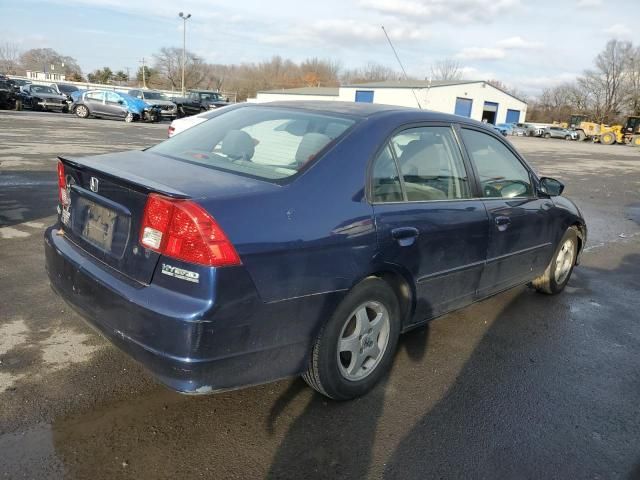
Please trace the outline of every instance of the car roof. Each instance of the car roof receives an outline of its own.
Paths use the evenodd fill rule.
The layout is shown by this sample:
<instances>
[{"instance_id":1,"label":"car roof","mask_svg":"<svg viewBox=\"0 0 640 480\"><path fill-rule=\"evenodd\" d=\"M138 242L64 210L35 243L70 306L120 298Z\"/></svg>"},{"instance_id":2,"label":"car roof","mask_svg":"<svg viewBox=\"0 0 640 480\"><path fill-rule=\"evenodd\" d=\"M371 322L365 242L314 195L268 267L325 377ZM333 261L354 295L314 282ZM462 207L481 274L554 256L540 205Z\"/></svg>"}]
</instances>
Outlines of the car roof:
<instances>
[{"instance_id":1,"label":"car roof","mask_svg":"<svg viewBox=\"0 0 640 480\"><path fill-rule=\"evenodd\" d=\"M452 123L462 123L485 126L480 122L460 116L422 109L392 105L356 102L326 101L273 101L275 102L255 103L244 104L247 106L256 106L264 108L272 107L277 108L287 108L350 116L363 119L376 116L395 117L393 116L403 117L409 121L430 121Z\"/></svg>"}]
</instances>

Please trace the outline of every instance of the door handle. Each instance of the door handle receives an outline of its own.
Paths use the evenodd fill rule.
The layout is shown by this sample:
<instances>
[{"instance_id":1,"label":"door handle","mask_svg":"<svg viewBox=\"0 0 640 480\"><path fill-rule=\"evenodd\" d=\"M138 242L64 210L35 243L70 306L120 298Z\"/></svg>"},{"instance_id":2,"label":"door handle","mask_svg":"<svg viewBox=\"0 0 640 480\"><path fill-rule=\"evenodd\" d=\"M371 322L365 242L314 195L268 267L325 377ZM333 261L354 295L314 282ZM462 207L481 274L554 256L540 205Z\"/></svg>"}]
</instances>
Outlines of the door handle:
<instances>
[{"instance_id":1,"label":"door handle","mask_svg":"<svg viewBox=\"0 0 640 480\"><path fill-rule=\"evenodd\" d=\"M400 246L409 246L413 244L415 240L419 235L419 230L414 227L399 227L391 230L391 236L396 240L397 240Z\"/></svg>"},{"instance_id":2,"label":"door handle","mask_svg":"<svg viewBox=\"0 0 640 480\"><path fill-rule=\"evenodd\" d=\"M505 216L496 216L494 220L497 227L499 231L505 231L511 223L511 219L509 217Z\"/></svg>"}]
</instances>

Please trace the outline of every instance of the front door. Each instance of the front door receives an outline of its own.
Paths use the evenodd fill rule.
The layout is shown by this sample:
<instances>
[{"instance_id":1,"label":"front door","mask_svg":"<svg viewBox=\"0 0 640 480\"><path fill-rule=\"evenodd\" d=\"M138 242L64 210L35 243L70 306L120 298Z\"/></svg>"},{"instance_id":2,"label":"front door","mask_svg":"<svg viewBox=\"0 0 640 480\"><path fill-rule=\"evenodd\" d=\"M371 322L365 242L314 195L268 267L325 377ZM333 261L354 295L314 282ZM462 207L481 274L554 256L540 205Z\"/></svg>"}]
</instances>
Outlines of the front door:
<instances>
[{"instance_id":1,"label":"front door","mask_svg":"<svg viewBox=\"0 0 640 480\"><path fill-rule=\"evenodd\" d=\"M124 118L127 113L127 108L122 98L117 93L113 92L105 92L105 97L104 114L113 117L120 118Z\"/></svg>"},{"instance_id":2,"label":"front door","mask_svg":"<svg viewBox=\"0 0 640 480\"><path fill-rule=\"evenodd\" d=\"M434 126L410 128L393 136L375 160L370 187L370 195L373 205L380 257L383 262L400 270L413 281L416 297L415 321L420 322L468 304L475 298L486 256L489 226L486 210L481 200L474 199L472 182L454 131L450 126Z\"/></svg>"},{"instance_id":3,"label":"front door","mask_svg":"<svg viewBox=\"0 0 640 480\"><path fill-rule=\"evenodd\" d=\"M550 199L537 197L529 169L502 139L483 131L463 127L461 131L463 141L476 171L491 226L486 266L480 283L479 296L483 297L530 280L541 273L546 266L553 252L550 211L554 206Z\"/></svg>"}]
</instances>

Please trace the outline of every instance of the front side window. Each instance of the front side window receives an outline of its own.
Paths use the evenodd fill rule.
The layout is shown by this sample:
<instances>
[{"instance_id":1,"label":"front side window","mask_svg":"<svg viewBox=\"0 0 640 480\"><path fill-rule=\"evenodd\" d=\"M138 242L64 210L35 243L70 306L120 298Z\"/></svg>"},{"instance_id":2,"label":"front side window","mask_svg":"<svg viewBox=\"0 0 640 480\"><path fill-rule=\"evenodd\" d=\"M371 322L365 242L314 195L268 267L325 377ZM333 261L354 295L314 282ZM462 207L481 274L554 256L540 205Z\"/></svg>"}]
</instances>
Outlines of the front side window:
<instances>
[{"instance_id":1,"label":"front side window","mask_svg":"<svg viewBox=\"0 0 640 480\"><path fill-rule=\"evenodd\" d=\"M117 102L121 100L121 97L117 94L113 92L106 92L106 101L110 103L119 103Z\"/></svg>"},{"instance_id":2,"label":"front side window","mask_svg":"<svg viewBox=\"0 0 640 480\"><path fill-rule=\"evenodd\" d=\"M294 175L307 163L313 161L323 148L340 136L355 122L351 119L295 110L278 109L267 107L242 107L215 116L147 150L189 162L272 180L282 179Z\"/></svg>"},{"instance_id":3,"label":"front side window","mask_svg":"<svg viewBox=\"0 0 640 480\"><path fill-rule=\"evenodd\" d=\"M457 141L451 127L437 127L421 127L408 129L398 134L391 139L390 144L398 163L407 200L414 201L448 200L470 198L469 182Z\"/></svg>"},{"instance_id":4,"label":"front side window","mask_svg":"<svg viewBox=\"0 0 640 480\"><path fill-rule=\"evenodd\" d=\"M514 154L501 142L488 134L474 130L462 129L462 137L479 177L481 184L483 196L487 198L503 198L528 197L534 195L529 172Z\"/></svg>"}]
</instances>

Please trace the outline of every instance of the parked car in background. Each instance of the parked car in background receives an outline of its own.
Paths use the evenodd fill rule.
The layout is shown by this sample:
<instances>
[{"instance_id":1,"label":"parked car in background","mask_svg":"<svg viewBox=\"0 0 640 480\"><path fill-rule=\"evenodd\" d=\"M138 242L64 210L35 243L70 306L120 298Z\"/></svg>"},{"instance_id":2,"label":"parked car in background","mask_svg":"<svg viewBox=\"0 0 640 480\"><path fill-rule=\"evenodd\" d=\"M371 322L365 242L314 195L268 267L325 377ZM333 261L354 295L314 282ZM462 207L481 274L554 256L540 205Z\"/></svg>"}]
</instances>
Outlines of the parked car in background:
<instances>
[{"instance_id":1,"label":"parked car in background","mask_svg":"<svg viewBox=\"0 0 640 480\"><path fill-rule=\"evenodd\" d=\"M157 105L160 109L162 119L163 118L175 119L178 115L177 105L169 99L169 97L158 91L142 89L137 89L135 90L131 90L127 93L133 97L140 99L150 104Z\"/></svg>"},{"instance_id":2,"label":"parked car in background","mask_svg":"<svg viewBox=\"0 0 640 480\"><path fill-rule=\"evenodd\" d=\"M173 120L170 125L168 129L168 136L169 138L200 123L201 123L212 117L212 112L208 111L204 111L196 115L186 117Z\"/></svg>"},{"instance_id":3,"label":"parked car in background","mask_svg":"<svg viewBox=\"0 0 640 480\"><path fill-rule=\"evenodd\" d=\"M518 285L529 284L542 293L557 294L565 288L586 241L587 228L578 207L562 195L563 185L553 178L538 177L514 147L490 127L460 116L384 105L346 102L276 102L234 105L211 113L211 118L149 149L85 157L61 158L58 164L58 221L44 233L46 268L52 287L113 343L142 363L163 383L180 392L202 394L301 375L312 388L333 399L346 400L365 394L389 371L400 335L432 319Z\"/></svg>"},{"instance_id":4,"label":"parked car in background","mask_svg":"<svg viewBox=\"0 0 640 480\"><path fill-rule=\"evenodd\" d=\"M35 111L47 111L52 110L56 111L67 112L69 107L66 101L67 97L57 92L56 88L46 85L28 84L22 87L21 96L23 107L28 107Z\"/></svg>"},{"instance_id":5,"label":"parked car in background","mask_svg":"<svg viewBox=\"0 0 640 480\"><path fill-rule=\"evenodd\" d=\"M16 86L17 86L19 91L22 91L22 87L32 84L32 82L28 80L24 79L14 79L16 78L12 79L12 80Z\"/></svg>"},{"instance_id":6,"label":"parked car in background","mask_svg":"<svg viewBox=\"0 0 640 480\"><path fill-rule=\"evenodd\" d=\"M16 102L19 96L16 85L15 85L14 81L3 75L0 75L0 109L16 109L17 107Z\"/></svg>"},{"instance_id":7,"label":"parked car in background","mask_svg":"<svg viewBox=\"0 0 640 480\"><path fill-rule=\"evenodd\" d=\"M61 83L53 84L52 83L52 87L56 88L56 89L60 94L65 96L68 108L68 111L70 111L70 108L74 100L71 95L71 94L80 90L79 88L74 85Z\"/></svg>"},{"instance_id":8,"label":"parked car in background","mask_svg":"<svg viewBox=\"0 0 640 480\"><path fill-rule=\"evenodd\" d=\"M201 112L226 106L231 104L227 99L223 98L219 92L207 90L193 90L188 92L186 97L182 97L178 96L170 98L178 107L179 116L195 115Z\"/></svg>"},{"instance_id":9,"label":"parked car in background","mask_svg":"<svg viewBox=\"0 0 640 480\"><path fill-rule=\"evenodd\" d=\"M541 137L544 133L544 128L533 124L527 123L516 123L515 126L523 130L526 137L527 136L534 136Z\"/></svg>"},{"instance_id":10,"label":"parked car in background","mask_svg":"<svg viewBox=\"0 0 640 480\"><path fill-rule=\"evenodd\" d=\"M577 140L578 136L576 131L556 126L549 126L544 129L543 137L548 139L549 138L558 138L568 140Z\"/></svg>"},{"instance_id":11,"label":"parked car in background","mask_svg":"<svg viewBox=\"0 0 640 480\"><path fill-rule=\"evenodd\" d=\"M93 117L122 119L126 122L142 121L155 122L159 120L161 116L159 107L151 105L140 99L121 93L113 91L93 90L89 90L78 95L74 95L75 100L71 108L72 112L81 118Z\"/></svg>"},{"instance_id":12,"label":"parked car in background","mask_svg":"<svg viewBox=\"0 0 640 480\"><path fill-rule=\"evenodd\" d=\"M504 136L507 136L512 134L513 126L510 124L497 124L493 127Z\"/></svg>"}]
</instances>

